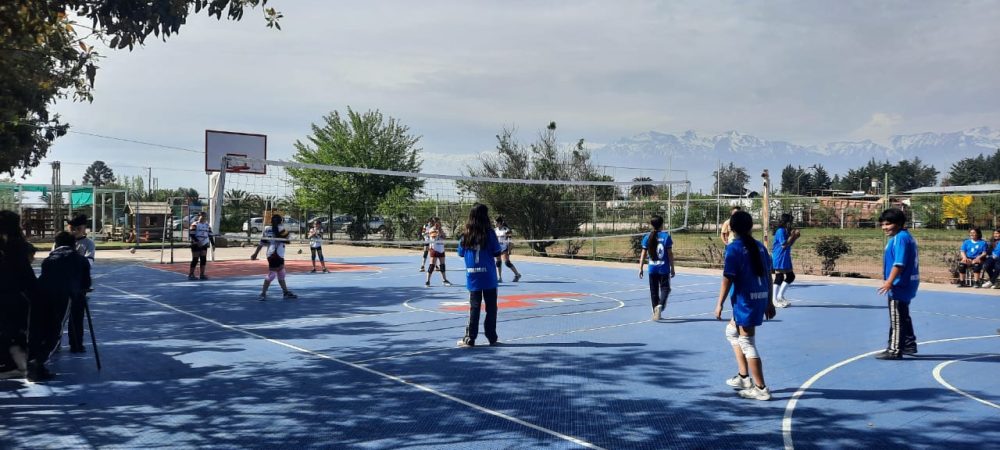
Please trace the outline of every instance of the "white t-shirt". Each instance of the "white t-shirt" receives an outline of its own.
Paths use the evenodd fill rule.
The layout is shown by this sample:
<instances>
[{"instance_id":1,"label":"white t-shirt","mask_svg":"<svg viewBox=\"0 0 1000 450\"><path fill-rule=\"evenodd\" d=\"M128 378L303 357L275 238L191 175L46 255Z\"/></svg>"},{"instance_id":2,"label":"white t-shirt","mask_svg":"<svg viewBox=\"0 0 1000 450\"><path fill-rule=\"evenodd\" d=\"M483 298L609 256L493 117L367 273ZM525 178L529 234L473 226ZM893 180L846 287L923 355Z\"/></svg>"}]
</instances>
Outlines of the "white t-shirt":
<instances>
[{"instance_id":1,"label":"white t-shirt","mask_svg":"<svg viewBox=\"0 0 1000 450\"><path fill-rule=\"evenodd\" d=\"M314 249L322 247L322 229L310 229L309 233L310 243L310 248L314 248Z\"/></svg>"},{"instance_id":2,"label":"white t-shirt","mask_svg":"<svg viewBox=\"0 0 1000 450\"><path fill-rule=\"evenodd\" d=\"M501 247L501 251L508 250L511 240L510 235L511 231L509 227L505 226L500 226L495 228L495 232Z\"/></svg>"},{"instance_id":3,"label":"white t-shirt","mask_svg":"<svg viewBox=\"0 0 1000 450\"><path fill-rule=\"evenodd\" d=\"M212 232L211 227L208 223L197 222L191 226L191 234L193 234L193 238L196 245L203 247L209 245Z\"/></svg>"},{"instance_id":4,"label":"white t-shirt","mask_svg":"<svg viewBox=\"0 0 1000 450\"><path fill-rule=\"evenodd\" d=\"M443 232L439 232L431 236L429 233L430 244L433 250L438 253L445 253L445 237Z\"/></svg>"},{"instance_id":5,"label":"white t-shirt","mask_svg":"<svg viewBox=\"0 0 1000 450\"><path fill-rule=\"evenodd\" d=\"M279 225L278 229L278 233L274 231L272 226L267 226L262 233L261 243L267 245L268 245L266 256L269 257L276 254L279 257L284 258L285 254L285 249L287 242L287 238L277 238L277 234L281 232L286 230L283 225Z\"/></svg>"}]
</instances>

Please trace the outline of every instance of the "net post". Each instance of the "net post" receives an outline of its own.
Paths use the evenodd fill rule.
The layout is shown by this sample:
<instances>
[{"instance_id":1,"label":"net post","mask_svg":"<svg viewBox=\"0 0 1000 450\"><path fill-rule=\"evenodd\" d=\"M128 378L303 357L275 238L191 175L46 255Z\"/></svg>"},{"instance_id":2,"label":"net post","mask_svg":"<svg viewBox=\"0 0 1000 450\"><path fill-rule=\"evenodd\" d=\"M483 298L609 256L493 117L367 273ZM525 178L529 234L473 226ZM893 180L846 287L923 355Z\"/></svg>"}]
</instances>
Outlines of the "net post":
<instances>
[{"instance_id":1,"label":"net post","mask_svg":"<svg viewBox=\"0 0 1000 450\"><path fill-rule=\"evenodd\" d=\"M230 157L228 155L221 157L220 171L210 175L210 221L213 232L218 233L220 230L221 223L222 203L224 195L226 173L228 172L230 164Z\"/></svg>"}]
</instances>

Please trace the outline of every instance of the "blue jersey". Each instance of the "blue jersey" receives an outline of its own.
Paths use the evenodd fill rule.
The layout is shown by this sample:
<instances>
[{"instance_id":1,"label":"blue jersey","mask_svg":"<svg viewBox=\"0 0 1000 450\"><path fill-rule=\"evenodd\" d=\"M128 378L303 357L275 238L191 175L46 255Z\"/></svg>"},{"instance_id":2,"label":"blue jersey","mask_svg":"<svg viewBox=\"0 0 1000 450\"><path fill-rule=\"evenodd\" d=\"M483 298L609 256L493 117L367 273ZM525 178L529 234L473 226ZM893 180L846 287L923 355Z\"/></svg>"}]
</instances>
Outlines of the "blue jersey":
<instances>
[{"instance_id":1,"label":"blue jersey","mask_svg":"<svg viewBox=\"0 0 1000 450\"><path fill-rule=\"evenodd\" d=\"M641 241L641 247L646 250L650 256L647 262L649 266L649 273L666 274L670 274L670 264L668 250L672 248L672 239L669 233L665 231L661 231L657 233L657 244L655 249L650 251L648 247L649 234L646 234ZM658 260L654 261L652 258L654 251Z\"/></svg>"},{"instance_id":2,"label":"blue jersey","mask_svg":"<svg viewBox=\"0 0 1000 450\"><path fill-rule=\"evenodd\" d=\"M793 270L791 255L791 244L786 248L785 246L791 236L785 227L778 227L774 236L772 248L772 261L773 269L778 270Z\"/></svg>"},{"instance_id":3,"label":"blue jersey","mask_svg":"<svg viewBox=\"0 0 1000 450\"><path fill-rule=\"evenodd\" d=\"M468 291L480 291L488 289L496 289L498 284L495 262L495 257L501 255L502 249L495 232L491 229L486 234L487 243L473 248L464 248L460 239L457 251L459 257L464 257L467 275L466 284Z\"/></svg>"},{"instance_id":4,"label":"blue jersey","mask_svg":"<svg viewBox=\"0 0 1000 450\"><path fill-rule=\"evenodd\" d=\"M893 267L901 267L902 271L893 282L890 292L890 298L908 303L914 298L919 286L919 264L917 243L908 230L903 229L889 239L885 248L883 265L884 273L883 279L887 280Z\"/></svg>"},{"instance_id":5,"label":"blue jersey","mask_svg":"<svg viewBox=\"0 0 1000 450\"><path fill-rule=\"evenodd\" d=\"M1000 241L997 241L992 244L992 248L991 257L994 259L1000 259Z\"/></svg>"},{"instance_id":6,"label":"blue jersey","mask_svg":"<svg viewBox=\"0 0 1000 450\"><path fill-rule=\"evenodd\" d=\"M749 253L742 240L738 239L726 246L724 260L723 275L732 281L733 285L731 301L733 309L733 318L737 325L744 326L758 326L762 324L765 311L770 300L771 285L769 281L769 273L771 269L771 260L764 245L754 239L754 243L758 246L759 254L764 269L762 275L758 276L754 273Z\"/></svg>"},{"instance_id":7,"label":"blue jersey","mask_svg":"<svg viewBox=\"0 0 1000 450\"><path fill-rule=\"evenodd\" d=\"M966 239L962 245L961 250L966 257L970 259L976 258L986 253L988 249L988 243L984 240L973 241L972 239Z\"/></svg>"}]
</instances>

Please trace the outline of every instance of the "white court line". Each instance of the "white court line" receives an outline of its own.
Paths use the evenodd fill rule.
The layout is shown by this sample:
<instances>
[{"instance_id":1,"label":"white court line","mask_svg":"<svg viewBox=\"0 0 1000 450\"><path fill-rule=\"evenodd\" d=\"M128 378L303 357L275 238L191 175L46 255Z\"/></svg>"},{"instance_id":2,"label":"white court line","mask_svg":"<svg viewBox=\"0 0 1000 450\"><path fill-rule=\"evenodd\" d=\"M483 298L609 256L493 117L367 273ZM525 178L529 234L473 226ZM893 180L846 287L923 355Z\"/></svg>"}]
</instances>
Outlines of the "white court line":
<instances>
[{"instance_id":1,"label":"white court line","mask_svg":"<svg viewBox=\"0 0 1000 450\"><path fill-rule=\"evenodd\" d=\"M936 380L945 387L966 397L994 408L1000 409L1000 405L974 396L962 390L955 387L946 381L941 375L943 368L957 361L965 361L1000 356L1000 354L993 354L991 355L985 355L955 360L946 361L936 366L933 370L933 375Z\"/></svg>"},{"instance_id":2,"label":"white court line","mask_svg":"<svg viewBox=\"0 0 1000 450\"><path fill-rule=\"evenodd\" d=\"M885 350L877 350L861 354L856 356L839 362L824 369L814 375L805 382L799 388L791 397L786 406L784 416L782 422L782 430L784 445L784 449L789 450L794 449L794 443L792 437L792 415L800 397L817 381L834 370L861 359L875 354L880 353ZM918 345L967 340L994 338L1000 337L1000 335L987 335L983 336L962 337L919 342Z\"/></svg>"},{"instance_id":3,"label":"white court line","mask_svg":"<svg viewBox=\"0 0 1000 450\"><path fill-rule=\"evenodd\" d=\"M409 381L403 378L382 372L357 364L268 337L189 312L161 302L111 286L105 286L134 298L147 301L177 312L218 326L281 346L357 369L374 375L394 381L460 404L481 412L524 426L549 435L591 449L603 449L603 448L578 438L564 434L470 402L434 389L424 385Z\"/></svg>"},{"instance_id":4,"label":"white court line","mask_svg":"<svg viewBox=\"0 0 1000 450\"><path fill-rule=\"evenodd\" d=\"M408 314L418 312L413 310L409 311L397 311L381 313L361 314L339 317L329 317L305 319L297 319L246 326L242 327L246 329L261 329L308 324L313 323L330 322L363 318L377 317L398 314Z\"/></svg>"}]
</instances>

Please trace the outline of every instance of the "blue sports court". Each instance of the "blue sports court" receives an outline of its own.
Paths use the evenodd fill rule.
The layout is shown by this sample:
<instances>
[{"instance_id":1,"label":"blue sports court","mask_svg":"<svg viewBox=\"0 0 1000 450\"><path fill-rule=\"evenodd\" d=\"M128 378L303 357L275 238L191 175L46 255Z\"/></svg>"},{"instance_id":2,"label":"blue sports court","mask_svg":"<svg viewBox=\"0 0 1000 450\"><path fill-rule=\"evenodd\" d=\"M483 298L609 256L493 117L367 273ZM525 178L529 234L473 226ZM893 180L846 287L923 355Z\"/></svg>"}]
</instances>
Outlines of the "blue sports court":
<instances>
[{"instance_id":1,"label":"blue sports court","mask_svg":"<svg viewBox=\"0 0 1000 450\"><path fill-rule=\"evenodd\" d=\"M437 274L426 289L414 255L332 259L365 269L324 274L292 273L287 280L299 299L257 301L262 275L240 275L190 283L180 274L141 264L105 261L97 265L91 304L104 369L98 373L92 355L55 355L50 366L59 376L47 384L28 384L21 380L0 380L1 448L328 448L387 449L605 448L614 449L705 448L1000 448L1000 393L995 385L1000 366L1000 297L980 291L956 293L921 290L911 307L920 353L900 361L877 361L870 356L886 347L888 324L886 306L873 287L800 280L787 291L793 305L758 329L757 340L772 401L743 400L723 382L736 371L730 346L712 312L719 285L719 275L680 273L672 280L673 291L661 322L651 322L648 283L638 279L634 263L617 268L517 260L523 280L500 285L499 335L503 345L489 348L481 334L476 348L456 348L468 317L462 271L450 270L453 287L443 287Z\"/></svg>"}]
</instances>

